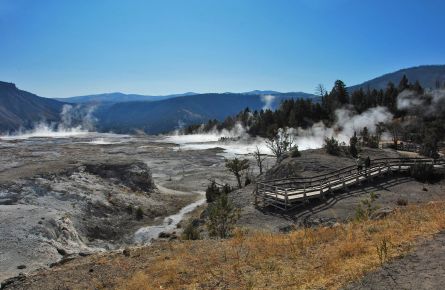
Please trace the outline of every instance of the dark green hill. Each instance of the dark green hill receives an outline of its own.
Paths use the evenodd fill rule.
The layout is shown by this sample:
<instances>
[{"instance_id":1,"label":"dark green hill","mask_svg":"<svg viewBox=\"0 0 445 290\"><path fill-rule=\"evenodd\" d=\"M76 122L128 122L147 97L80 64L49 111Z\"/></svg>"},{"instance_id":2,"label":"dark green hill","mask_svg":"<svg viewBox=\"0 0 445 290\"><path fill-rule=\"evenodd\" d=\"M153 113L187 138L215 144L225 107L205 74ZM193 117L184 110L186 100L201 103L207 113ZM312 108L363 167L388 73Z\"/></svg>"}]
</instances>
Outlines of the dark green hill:
<instances>
[{"instance_id":1,"label":"dark green hill","mask_svg":"<svg viewBox=\"0 0 445 290\"><path fill-rule=\"evenodd\" d=\"M64 103L51 99L43 98L28 92L20 90L12 83L0 82L0 132L14 131L22 127L27 128L31 127L34 123L41 121L53 122L59 120L61 111Z\"/></svg>"},{"instance_id":2,"label":"dark green hill","mask_svg":"<svg viewBox=\"0 0 445 290\"><path fill-rule=\"evenodd\" d=\"M399 70L395 72L389 73L365 82L361 84L349 87L348 90L351 92L360 88L367 89L368 87L372 89L385 89L388 83L388 82L392 82L397 86L400 81L405 74L409 81L413 83L418 80L422 87L427 88L435 88L438 81L442 88L445 84L445 65L423 65Z\"/></svg>"}]
</instances>

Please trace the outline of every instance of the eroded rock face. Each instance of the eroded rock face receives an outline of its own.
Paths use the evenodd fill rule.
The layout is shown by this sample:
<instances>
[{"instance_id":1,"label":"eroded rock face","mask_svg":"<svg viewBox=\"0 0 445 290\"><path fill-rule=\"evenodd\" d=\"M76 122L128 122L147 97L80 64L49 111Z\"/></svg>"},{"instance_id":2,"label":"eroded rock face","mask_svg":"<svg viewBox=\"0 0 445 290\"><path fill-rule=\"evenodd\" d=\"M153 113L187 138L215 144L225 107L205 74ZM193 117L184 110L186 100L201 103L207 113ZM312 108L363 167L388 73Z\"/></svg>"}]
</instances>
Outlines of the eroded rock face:
<instances>
[{"instance_id":1,"label":"eroded rock face","mask_svg":"<svg viewBox=\"0 0 445 290\"><path fill-rule=\"evenodd\" d=\"M109 179L113 179L124 185L129 187L132 191L153 192L155 187L152 177L151 171L146 164L142 162L126 163L105 163L85 164L85 170L90 173L97 175L103 178Z\"/></svg>"},{"instance_id":2,"label":"eroded rock face","mask_svg":"<svg viewBox=\"0 0 445 290\"><path fill-rule=\"evenodd\" d=\"M0 204L3 208L0 212L0 261L0 270L3 274L2 278L10 276L22 270L27 271L53 263L70 254L117 248L132 240L134 232L153 218L167 213L167 206L155 187L150 170L145 163L133 160L127 161L118 160L92 163L84 163L49 173L37 174L28 178L21 178L5 183L0 183ZM139 208L144 212L142 219L136 219L135 211Z\"/></svg>"}]
</instances>

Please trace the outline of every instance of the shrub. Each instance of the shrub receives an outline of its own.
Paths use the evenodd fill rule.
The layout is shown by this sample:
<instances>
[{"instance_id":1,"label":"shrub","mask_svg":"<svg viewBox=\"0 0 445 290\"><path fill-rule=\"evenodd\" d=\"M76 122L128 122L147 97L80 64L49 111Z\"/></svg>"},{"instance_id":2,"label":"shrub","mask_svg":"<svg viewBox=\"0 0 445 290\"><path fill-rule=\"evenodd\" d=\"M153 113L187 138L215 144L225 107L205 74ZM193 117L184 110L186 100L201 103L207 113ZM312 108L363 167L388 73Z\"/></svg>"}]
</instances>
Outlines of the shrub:
<instances>
[{"instance_id":1,"label":"shrub","mask_svg":"<svg viewBox=\"0 0 445 290\"><path fill-rule=\"evenodd\" d=\"M297 145L293 146L290 152L291 152L291 157L300 157L301 155L300 151L299 150Z\"/></svg>"},{"instance_id":2,"label":"shrub","mask_svg":"<svg viewBox=\"0 0 445 290\"><path fill-rule=\"evenodd\" d=\"M138 207L136 210L136 219L139 220L143 219L144 212L143 211L141 207Z\"/></svg>"},{"instance_id":3,"label":"shrub","mask_svg":"<svg viewBox=\"0 0 445 290\"><path fill-rule=\"evenodd\" d=\"M206 199L208 203L210 203L214 201L219 197L221 193L215 181L211 181L206 190Z\"/></svg>"},{"instance_id":4,"label":"shrub","mask_svg":"<svg viewBox=\"0 0 445 290\"><path fill-rule=\"evenodd\" d=\"M325 143L324 148L326 149L327 153L333 155L338 156L340 153L340 147L338 141L333 137L329 138L325 138Z\"/></svg>"},{"instance_id":5,"label":"shrub","mask_svg":"<svg viewBox=\"0 0 445 290\"><path fill-rule=\"evenodd\" d=\"M233 189L230 185L226 183L222 188L222 193L227 194L233 191Z\"/></svg>"},{"instance_id":6,"label":"shrub","mask_svg":"<svg viewBox=\"0 0 445 290\"><path fill-rule=\"evenodd\" d=\"M396 204L399 206L406 206L408 205L408 201L407 200L402 198L399 198L396 200Z\"/></svg>"},{"instance_id":7,"label":"shrub","mask_svg":"<svg viewBox=\"0 0 445 290\"><path fill-rule=\"evenodd\" d=\"M375 204L376 198L377 200L377 195L374 193L370 193L370 197L363 200L362 200L356 209L355 216L356 221L360 221L367 220L372 216L372 214L376 212L379 207Z\"/></svg>"},{"instance_id":8,"label":"shrub","mask_svg":"<svg viewBox=\"0 0 445 290\"><path fill-rule=\"evenodd\" d=\"M209 206L208 211L208 216L207 227L209 231L209 235L213 237L226 238L231 235L239 215L238 211L231 202L226 194L222 194L214 203Z\"/></svg>"},{"instance_id":9,"label":"shrub","mask_svg":"<svg viewBox=\"0 0 445 290\"><path fill-rule=\"evenodd\" d=\"M246 174L244 186L246 186L250 184L251 184L251 180L248 174L247 176Z\"/></svg>"},{"instance_id":10,"label":"shrub","mask_svg":"<svg viewBox=\"0 0 445 290\"><path fill-rule=\"evenodd\" d=\"M419 153L426 156L434 158L439 158L438 149L438 142L437 138L434 134L428 133L423 140Z\"/></svg>"},{"instance_id":11,"label":"shrub","mask_svg":"<svg viewBox=\"0 0 445 290\"><path fill-rule=\"evenodd\" d=\"M389 246L390 244L387 238L385 236L376 246L376 248L380 263L382 265L386 262L388 258Z\"/></svg>"},{"instance_id":12,"label":"shrub","mask_svg":"<svg viewBox=\"0 0 445 290\"><path fill-rule=\"evenodd\" d=\"M190 222L184 229L182 234L182 238L185 240L199 240L200 238L200 233L197 227L194 226L192 222Z\"/></svg>"},{"instance_id":13,"label":"shrub","mask_svg":"<svg viewBox=\"0 0 445 290\"><path fill-rule=\"evenodd\" d=\"M369 146L367 147L374 148L379 148L380 139L378 135L371 135L369 139L367 145Z\"/></svg>"},{"instance_id":14,"label":"shrub","mask_svg":"<svg viewBox=\"0 0 445 290\"><path fill-rule=\"evenodd\" d=\"M127 213L131 215L133 212L133 206L130 204L129 204L126 209Z\"/></svg>"},{"instance_id":15,"label":"shrub","mask_svg":"<svg viewBox=\"0 0 445 290\"><path fill-rule=\"evenodd\" d=\"M435 177L434 167L432 164L418 163L419 164L412 165L410 168L410 176L417 180L421 182L430 182L434 181Z\"/></svg>"}]
</instances>

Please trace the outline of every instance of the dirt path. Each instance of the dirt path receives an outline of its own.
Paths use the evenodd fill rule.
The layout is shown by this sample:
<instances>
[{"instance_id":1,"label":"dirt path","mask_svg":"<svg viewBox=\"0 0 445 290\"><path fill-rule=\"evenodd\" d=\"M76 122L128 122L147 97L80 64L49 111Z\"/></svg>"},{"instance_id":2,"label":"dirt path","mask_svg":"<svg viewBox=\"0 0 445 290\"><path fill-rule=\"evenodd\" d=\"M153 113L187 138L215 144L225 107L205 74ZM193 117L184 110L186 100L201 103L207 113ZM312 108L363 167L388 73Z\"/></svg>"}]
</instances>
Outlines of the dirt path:
<instances>
[{"instance_id":1,"label":"dirt path","mask_svg":"<svg viewBox=\"0 0 445 290\"><path fill-rule=\"evenodd\" d=\"M349 289L443 289L445 284L445 231L433 237L434 239L419 245L415 251L400 259L394 261L386 265L376 272L370 273L361 281L346 288Z\"/></svg>"}]
</instances>

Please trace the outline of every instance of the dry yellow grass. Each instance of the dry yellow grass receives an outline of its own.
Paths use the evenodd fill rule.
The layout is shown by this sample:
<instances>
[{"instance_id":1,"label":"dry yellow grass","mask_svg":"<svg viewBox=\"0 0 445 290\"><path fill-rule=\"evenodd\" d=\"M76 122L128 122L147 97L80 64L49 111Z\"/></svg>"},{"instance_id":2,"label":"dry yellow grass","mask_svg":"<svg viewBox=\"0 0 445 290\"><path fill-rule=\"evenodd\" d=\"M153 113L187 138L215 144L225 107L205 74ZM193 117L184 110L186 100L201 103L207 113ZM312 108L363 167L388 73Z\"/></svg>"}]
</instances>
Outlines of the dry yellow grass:
<instances>
[{"instance_id":1,"label":"dry yellow grass","mask_svg":"<svg viewBox=\"0 0 445 290\"><path fill-rule=\"evenodd\" d=\"M122 289L199 289L203 288L216 289L220 288L235 289L317 289L322 288L337 289L349 282L359 279L365 273L378 267L383 262L405 254L412 249L415 242L422 238L429 238L434 234L445 229L445 201L406 207L381 220L349 223L330 228L324 227L297 230L288 234L277 234L262 232L249 233L238 230L233 238L225 240L186 241L170 243L170 247L144 268L122 283Z\"/></svg>"}]
</instances>

